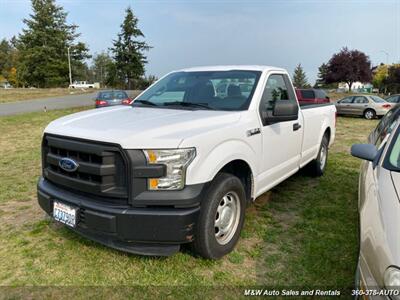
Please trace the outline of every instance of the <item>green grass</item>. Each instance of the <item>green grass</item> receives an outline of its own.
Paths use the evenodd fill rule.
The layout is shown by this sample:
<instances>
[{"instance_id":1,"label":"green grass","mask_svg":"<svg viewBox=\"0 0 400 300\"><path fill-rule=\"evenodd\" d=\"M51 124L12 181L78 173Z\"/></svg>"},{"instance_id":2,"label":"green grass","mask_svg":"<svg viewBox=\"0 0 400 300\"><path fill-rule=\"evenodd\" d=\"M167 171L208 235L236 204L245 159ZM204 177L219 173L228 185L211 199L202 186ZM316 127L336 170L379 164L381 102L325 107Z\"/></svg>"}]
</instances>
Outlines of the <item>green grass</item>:
<instances>
[{"instance_id":1,"label":"green grass","mask_svg":"<svg viewBox=\"0 0 400 300\"><path fill-rule=\"evenodd\" d=\"M358 248L357 185L360 161L351 157L348 152L352 143L363 141L377 122L354 118L339 118L336 144L331 149L326 174L320 178L310 178L301 172L257 199L256 204L248 209L244 229L238 245L232 253L218 261L210 261L195 257L187 248L172 257L164 258L151 258L131 255L107 248L85 239L50 220L39 208L36 201L36 184L40 171L40 152L41 134L45 126L54 119L81 109L73 109L29 114L0 118L0 206L0 285L15 287L6 291L10 298L26 296L50 298L72 292L64 286L74 287L73 292L77 297L92 293L97 296L101 294L106 299L120 296L149 295L187 298L194 293L199 297L221 297L221 293L231 298L243 295L243 289L252 286L274 286L305 287L324 286L347 288L353 285ZM42 288L37 286L63 286ZM147 286L157 286L149 290Z\"/></svg>"},{"instance_id":2,"label":"green grass","mask_svg":"<svg viewBox=\"0 0 400 300\"><path fill-rule=\"evenodd\" d=\"M0 89L0 103L6 103L36 99L41 99L51 97L63 96L68 95L75 94L92 93L93 89L88 90L76 89L72 90L67 88L50 88L46 89L15 88L11 89Z\"/></svg>"}]
</instances>

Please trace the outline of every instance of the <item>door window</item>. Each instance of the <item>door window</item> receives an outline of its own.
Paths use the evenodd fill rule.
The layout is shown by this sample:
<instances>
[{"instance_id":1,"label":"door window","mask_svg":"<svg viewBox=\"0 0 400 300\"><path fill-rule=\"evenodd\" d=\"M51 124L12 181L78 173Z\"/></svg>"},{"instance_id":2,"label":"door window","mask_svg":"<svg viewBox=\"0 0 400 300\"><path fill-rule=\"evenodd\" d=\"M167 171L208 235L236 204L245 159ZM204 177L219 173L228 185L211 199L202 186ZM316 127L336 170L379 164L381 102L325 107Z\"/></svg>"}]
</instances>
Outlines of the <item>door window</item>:
<instances>
[{"instance_id":1,"label":"door window","mask_svg":"<svg viewBox=\"0 0 400 300\"><path fill-rule=\"evenodd\" d=\"M301 90L300 93L301 91L301 95L303 99L314 99L315 97L314 91L312 90Z\"/></svg>"},{"instance_id":2,"label":"door window","mask_svg":"<svg viewBox=\"0 0 400 300\"><path fill-rule=\"evenodd\" d=\"M400 96L392 96L388 98L387 97L386 101L392 103L399 103L400 97Z\"/></svg>"},{"instance_id":3,"label":"door window","mask_svg":"<svg viewBox=\"0 0 400 300\"><path fill-rule=\"evenodd\" d=\"M288 80L284 75L280 74L272 74L268 79L262 96L261 103L261 109L272 113L273 110L277 101L289 101L296 102L293 90Z\"/></svg>"},{"instance_id":4,"label":"door window","mask_svg":"<svg viewBox=\"0 0 400 300\"><path fill-rule=\"evenodd\" d=\"M339 101L340 104L348 104L352 103L353 97L347 97Z\"/></svg>"},{"instance_id":5,"label":"door window","mask_svg":"<svg viewBox=\"0 0 400 300\"><path fill-rule=\"evenodd\" d=\"M364 104L368 103L368 101L365 97L361 96L357 96L355 97L354 98L353 103L356 104Z\"/></svg>"},{"instance_id":6,"label":"door window","mask_svg":"<svg viewBox=\"0 0 400 300\"><path fill-rule=\"evenodd\" d=\"M325 93L326 92L320 89L317 89L315 90L316 98L323 99L327 99L328 95Z\"/></svg>"}]
</instances>

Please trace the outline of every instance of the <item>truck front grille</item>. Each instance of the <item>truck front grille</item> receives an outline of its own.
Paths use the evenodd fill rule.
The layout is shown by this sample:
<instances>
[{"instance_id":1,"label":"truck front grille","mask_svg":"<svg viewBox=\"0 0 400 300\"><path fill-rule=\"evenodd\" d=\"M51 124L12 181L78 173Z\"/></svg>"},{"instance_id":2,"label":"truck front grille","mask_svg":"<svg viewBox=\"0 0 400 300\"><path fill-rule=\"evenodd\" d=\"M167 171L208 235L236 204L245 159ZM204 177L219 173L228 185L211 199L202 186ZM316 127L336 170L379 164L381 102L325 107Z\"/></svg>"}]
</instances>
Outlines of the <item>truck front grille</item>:
<instances>
[{"instance_id":1,"label":"truck front grille","mask_svg":"<svg viewBox=\"0 0 400 300\"><path fill-rule=\"evenodd\" d=\"M116 203L128 203L127 170L127 166L122 153L118 146L77 139L66 137L50 135L45 135L43 141L42 149L43 165L43 174L46 179L69 190L78 191L88 194L97 195L96 199L102 199ZM71 172L67 171L60 167L59 162L65 158L71 159L79 165L76 171Z\"/></svg>"}]
</instances>

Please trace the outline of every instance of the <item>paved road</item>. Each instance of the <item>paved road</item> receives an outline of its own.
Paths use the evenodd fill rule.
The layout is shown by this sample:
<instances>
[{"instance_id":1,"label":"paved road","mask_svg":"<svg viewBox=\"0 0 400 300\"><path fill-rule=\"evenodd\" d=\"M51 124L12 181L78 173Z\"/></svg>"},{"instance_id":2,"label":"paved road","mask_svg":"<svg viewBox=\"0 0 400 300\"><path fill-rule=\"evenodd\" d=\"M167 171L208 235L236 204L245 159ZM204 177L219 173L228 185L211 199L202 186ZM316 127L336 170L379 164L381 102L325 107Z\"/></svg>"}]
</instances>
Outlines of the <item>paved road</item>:
<instances>
[{"instance_id":1,"label":"paved road","mask_svg":"<svg viewBox=\"0 0 400 300\"><path fill-rule=\"evenodd\" d=\"M93 99L97 93L87 93L89 94L72 95L60 96L51 98L39 99L0 104L0 116L17 114L38 111L42 111L46 108L48 110L76 107L94 105Z\"/></svg>"},{"instance_id":2,"label":"paved road","mask_svg":"<svg viewBox=\"0 0 400 300\"><path fill-rule=\"evenodd\" d=\"M42 111L46 108L48 110L60 109L76 107L89 106L94 106L94 102L93 99L97 92L85 94L75 95L70 95L54 97L50 98L29 100L9 103L0 104L0 116L11 115L25 113L29 112ZM135 97L141 91L127 91L131 97Z\"/></svg>"}]
</instances>

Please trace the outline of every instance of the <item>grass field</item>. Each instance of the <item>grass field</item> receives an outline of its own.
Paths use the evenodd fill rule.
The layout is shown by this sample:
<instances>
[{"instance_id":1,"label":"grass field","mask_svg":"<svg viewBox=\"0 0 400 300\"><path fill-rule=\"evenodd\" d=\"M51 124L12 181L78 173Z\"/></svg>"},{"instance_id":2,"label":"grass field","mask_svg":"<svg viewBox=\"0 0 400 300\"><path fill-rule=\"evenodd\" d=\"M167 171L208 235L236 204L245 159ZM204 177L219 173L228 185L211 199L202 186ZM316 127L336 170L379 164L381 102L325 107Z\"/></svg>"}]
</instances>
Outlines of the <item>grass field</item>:
<instances>
[{"instance_id":1,"label":"grass field","mask_svg":"<svg viewBox=\"0 0 400 300\"><path fill-rule=\"evenodd\" d=\"M357 184L360 161L348 155L351 143L362 142L377 122L356 118L338 118L337 141L331 149L326 174L320 178L310 178L300 172L271 191L258 198L256 204L247 210L245 226L238 245L233 253L218 261L211 261L197 258L185 247L182 252L168 258L153 258L130 255L104 247L81 237L47 218L37 205L35 185L40 174L40 141L42 130L52 120L80 109L29 114L0 118L1 133L0 138L0 285L16 287L2 290L9 295L29 295L36 299L35 293L45 293L50 299L56 295L92 293L97 296L102 292L105 299L136 293L141 296L147 293L172 297L177 296L188 296L195 293L201 298L212 295L220 297L224 293L232 298L243 295L243 290L252 286L322 287L349 288L353 284L358 248ZM148 285L153 287L150 291L145 289ZM49 287L55 285L64 287L53 288ZM48 286L39 290L38 286Z\"/></svg>"},{"instance_id":2,"label":"grass field","mask_svg":"<svg viewBox=\"0 0 400 300\"><path fill-rule=\"evenodd\" d=\"M86 90L76 89L72 90L67 88L62 88L40 89L27 89L17 88L15 89L0 89L0 103L6 103L13 102L30 100L35 99L40 99L50 97L54 97L75 94L90 93L94 90Z\"/></svg>"}]
</instances>

